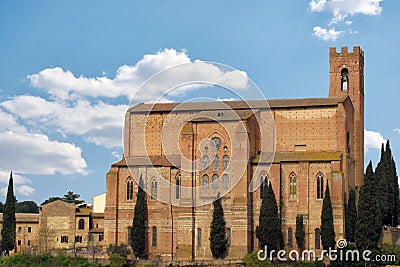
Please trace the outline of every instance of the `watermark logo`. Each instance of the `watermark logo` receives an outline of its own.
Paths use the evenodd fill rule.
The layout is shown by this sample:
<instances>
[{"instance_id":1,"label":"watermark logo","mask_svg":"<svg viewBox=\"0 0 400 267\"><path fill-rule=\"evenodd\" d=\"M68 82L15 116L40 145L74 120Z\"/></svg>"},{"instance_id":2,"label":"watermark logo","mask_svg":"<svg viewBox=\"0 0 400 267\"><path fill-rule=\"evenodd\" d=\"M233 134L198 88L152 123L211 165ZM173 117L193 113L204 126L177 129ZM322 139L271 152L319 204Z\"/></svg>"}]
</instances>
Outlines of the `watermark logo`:
<instances>
[{"instance_id":1,"label":"watermark logo","mask_svg":"<svg viewBox=\"0 0 400 267\"><path fill-rule=\"evenodd\" d=\"M275 153L275 126L273 114L261 90L247 77L246 73L220 63L196 61L167 68L151 77L135 92L125 116L124 145L124 157L132 177L151 198L171 205L189 207L205 205L210 203L218 197L222 197L232 190L248 173L248 162L255 156L254 146L257 142L258 155L264 164L256 168L248 188L251 192L257 190L261 185L260 176L261 172L268 173ZM149 103L135 106L148 93L151 92ZM166 170L165 166L170 167L171 172Z\"/></svg>"},{"instance_id":2,"label":"watermark logo","mask_svg":"<svg viewBox=\"0 0 400 267\"><path fill-rule=\"evenodd\" d=\"M351 249L347 248L348 244L347 239L339 239L336 243L337 249L333 248L324 249L320 250L304 250L300 252L296 250L288 250L290 251L282 250L270 250L269 252L267 246L257 252L257 256L258 260L263 261L268 259L271 261L276 258L279 261L319 261L323 260L327 258L331 261L336 261L357 262L361 260L367 262L395 262L396 260L395 255L374 255L372 251L368 250L360 251L356 249Z\"/></svg>"}]
</instances>

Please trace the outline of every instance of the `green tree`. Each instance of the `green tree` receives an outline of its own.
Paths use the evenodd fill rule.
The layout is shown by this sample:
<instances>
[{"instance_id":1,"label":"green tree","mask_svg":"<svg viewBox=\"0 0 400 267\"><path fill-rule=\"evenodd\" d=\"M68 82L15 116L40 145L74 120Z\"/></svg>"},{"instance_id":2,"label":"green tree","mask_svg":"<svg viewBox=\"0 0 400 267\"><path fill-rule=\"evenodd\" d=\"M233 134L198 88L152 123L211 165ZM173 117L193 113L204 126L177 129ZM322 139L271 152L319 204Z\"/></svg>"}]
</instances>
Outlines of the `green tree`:
<instances>
[{"instance_id":1,"label":"green tree","mask_svg":"<svg viewBox=\"0 0 400 267\"><path fill-rule=\"evenodd\" d=\"M21 202L17 202L15 208L15 212L18 213L37 213L39 212L37 204L33 201L23 201Z\"/></svg>"},{"instance_id":2,"label":"green tree","mask_svg":"<svg viewBox=\"0 0 400 267\"><path fill-rule=\"evenodd\" d=\"M83 200L79 200L77 199L81 196L78 194L76 194L71 191L68 191L67 194L66 193L62 199L64 201L68 203L70 203L79 204L84 202Z\"/></svg>"},{"instance_id":3,"label":"green tree","mask_svg":"<svg viewBox=\"0 0 400 267\"><path fill-rule=\"evenodd\" d=\"M216 258L223 258L226 254L227 249L228 245L228 241L226 235L226 222L224 218L224 213L219 192L217 198L213 203L213 207L214 207L211 225L210 234L210 246L212 254Z\"/></svg>"},{"instance_id":4,"label":"green tree","mask_svg":"<svg viewBox=\"0 0 400 267\"><path fill-rule=\"evenodd\" d=\"M263 196L260 213L259 220L259 224L256 228L256 235L263 249L267 245L268 251L274 250L277 251L279 247L280 239L282 234L278 212L277 204L274 192L270 182L266 191Z\"/></svg>"},{"instance_id":5,"label":"green tree","mask_svg":"<svg viewBox=\"0 0 400 267\"><path fill-rule=\"evenodd\" d=\"M381 234L382 225L382 221L380 217L376 215L378 207L376 197L376 183L374 173L372 168L372 164L373 163L369 162L364 177L364 184L361 188L358 209L358 216L356 225L355 238L357 248L363 250L376 248Z\"/></svg>"},{"instance_id":6,"label":"green tree","mask_svg":"<svg viewBox=\"0 0 400 267\"><path fill-rule=\"evenodd\" d=\"M126 258L125 258L120 255L116 253L112 253L109 258L110 265L108 266L113 267L123 267L126 262Z\"/></svg>"},{"instance_id":7,"label":"green tree","mask_svg":"<svg viewBox=\"0 0 400 267\"><path fill-rule=\"evenodd\" d=\"M380 216L382 219L382 223L387 225L398 226L399 195L399 187L398 180L395 163L392 154L389 139L386 144L386 148L382 143L381 158L375 170L375 172L377 191L376 195L378 203L377 204L381 215Z\"/></svg>"},{"instance_id":8,"label":"green tree","mask_svg":"<svg viewBox=\"0 0 400 267\"><path fill-rule=\"evenodd\" d=\"M303 216L301 215L297 215L296 218L296 227L295 236L297 245L300 251L303 251L305 246L305 233L304 229Z\"/></svg>"},{"instance_id":9,"label":"green tree","mask_svg":"<svg viewBox=\"0 0 400 267\"><path fill-rule=\"evenodd\" d=\"M58 200L64 200L60 197L50 197L50 198L44 201L40 204L41 206Z\"/></svg>"},{"instance_id":10,"label":"green tree","mask_svg":"<svg viewBox=\"0 0 400 267\"><path fill-rule=\"evenodd\" d=\"M143 258L147 257L145 248L146 238L146 230L148 218L147 207L147 203L146 194L143 189L143 182L142 178L140 178L138 191L137 198L135 206L133 222L131 231L130 236L131 234L131 246L136 258Z\"/></svg>"},{"instance_id":11,"label":"green tree","mask_svg":"<svg viewBox=\"0 0 400 267\"><path fill-rule=\"evenodd\" d=\"M129 254L129 250L127 245L123 243L119 245L110 244L106 251L107 251L107 253L111 255L113 254L117 254L121 256L126 259Z\"/></svg>"},{"instance_id":12,"label":"green tree","mask_svg":"<svg viewBox=\"0 0 400 267\"><path fill-rule=\"evenodd\" d=\"M335 248L335 244L336 244L335 240L334 223L333 216L333 212L330 194L329 186L328 182L323 200L323 203L321 215L321 238L322 244L324 249L327 250L330 248Z\"/></svg>"},{"instance_id":13,"label":"green tree","mask_svg":"<svg viewBox=\"0 0 400 267\"><path fill-rule=\"evenodd\" d=\"M3 216L3 223L1 233L2 236L1 245L2 250L10 251L14 249L15 245L16 235L16 230L15 207L16 200L13 188L13 177L11 171L10 175L7 194L6 201L4 205Z\"/></svg>"},{"instance_id":14,"label":"green tree","mask_svg":"<svg viewBox=\"0 0 400 267\"><path fill-rule=\"evenodd\" d=\"M345 226L346 239L351 242L355 242L355 234L357 218L356 198L356 194L354 189L350 189L349 197L346 211Z\"/></svg>"}]
</instances>

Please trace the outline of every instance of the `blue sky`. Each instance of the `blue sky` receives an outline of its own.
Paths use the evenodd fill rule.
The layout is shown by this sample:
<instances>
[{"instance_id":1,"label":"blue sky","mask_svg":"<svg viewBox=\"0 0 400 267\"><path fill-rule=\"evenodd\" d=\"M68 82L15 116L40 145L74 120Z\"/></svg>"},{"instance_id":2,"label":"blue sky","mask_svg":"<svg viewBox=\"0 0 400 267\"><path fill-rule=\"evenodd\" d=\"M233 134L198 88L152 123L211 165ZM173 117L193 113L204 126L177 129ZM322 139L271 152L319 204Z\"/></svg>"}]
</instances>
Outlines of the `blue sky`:
<instances>
[{"instance_id":1,"label":"blue sky","mask_svg":"<svg viewBox=\"0 0 400 267\"><path fill-rule=\"evenodd\" d=\"M39 203L51 196L61 196L71 189L90 203L91 197L105 192L105 176L111 164L121 157L123 117L131 96L148 77L166 67L181 63L192 63L196 60L219 62L245 72L259 87L267 98L327 97L329 81L329 47L335 47L360 45L365 52L365 97L366 162L372 159L375 165L379 159L379 143L390 138L395 160L400 158L400 121L395 108L400 97L400 58L398 50L400 42L398 33L400 2L384 0L292 0L239 2L225 1L71 1L0 1L0 187L3 193L11 170L15 172L15 191L18 201L33 200ZM136 100L150 101L153 96L150 92Z\"/></svg>"}]
</instances>

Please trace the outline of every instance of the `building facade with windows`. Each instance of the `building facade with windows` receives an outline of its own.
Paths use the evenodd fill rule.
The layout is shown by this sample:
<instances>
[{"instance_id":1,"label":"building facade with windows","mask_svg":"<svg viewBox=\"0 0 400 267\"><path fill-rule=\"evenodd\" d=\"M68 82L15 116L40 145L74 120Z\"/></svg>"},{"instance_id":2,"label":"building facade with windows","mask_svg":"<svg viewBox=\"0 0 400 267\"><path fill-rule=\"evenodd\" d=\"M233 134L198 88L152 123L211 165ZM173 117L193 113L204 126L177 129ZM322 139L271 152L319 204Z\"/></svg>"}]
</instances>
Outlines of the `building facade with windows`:
<instances>
[{"instance_id":1,"label":"building facade with windows","mask_svg":"<svg viewBox=\"0 0 400 267\"><path fill-rule=\"evenodd\" d=\"M359 187L363 182L364 150L364 52L357 46L350 52L345 46L338 53L335 48L330 48L330 75L329 94L327 98L269 100L267 109L264 101L224 101L225 108L212 102L148 104L139 104L129 109L126 114L124 133L124 159L112 165L106 176L106 201L104 215L105 244L128 243L139 182L147 191L148 218L146 247L150 258L170 260L203 260L212 259L209 241L213 208L211 202L220 193L225 216L229 246L227 258L238 259L259 247L254 232L258 223L263 187L256 187L255 191L250 190L255 180L262 184L271 183L275 193L281 217L284 240L287 248L297 248L294 235L297 215L302 214L304 218L307 249L321 249L320 220L324 193L329 183L333 208L336 239L344 236L345 206L350 188ZM273 157L261 144L266 114L272 114L275 126L274 139L275 153ZM162 141L165 136L171 135L171 142ZM187 161L192 163L189 169ZM239 165L244 162L239 172Z\"/></svg>"}]
</instances>

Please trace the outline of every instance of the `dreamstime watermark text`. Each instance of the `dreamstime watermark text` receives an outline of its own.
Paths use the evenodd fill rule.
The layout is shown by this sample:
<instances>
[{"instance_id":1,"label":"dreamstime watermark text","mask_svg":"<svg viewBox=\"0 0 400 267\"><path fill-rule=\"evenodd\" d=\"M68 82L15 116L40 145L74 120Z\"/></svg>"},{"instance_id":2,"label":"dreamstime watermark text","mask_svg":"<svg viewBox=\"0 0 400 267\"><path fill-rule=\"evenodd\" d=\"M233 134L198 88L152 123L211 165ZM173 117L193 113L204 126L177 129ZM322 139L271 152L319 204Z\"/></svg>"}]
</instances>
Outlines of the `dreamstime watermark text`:
<instances>
[{"instance_id":1,"label":"dreamstime watermark text","mask_svg":"<svg viewBox=\"0 0 400 267\"><path fill-rule=\"evenodd\" d=\"M331 261L360 261L360 260L368 262L396 262L396 255L374 255L372 251L368 250L360 251L356 249L345 249L347 246L347 241L344 239L339 239L336 244L337 248L338 249L330 248L327 250L324 249L317 252L316 250L304 250L301 252L294 250L287 251L285 250L272 250L268 251L267 245L262 249L258 251L257 256L258 260L263 261L268 259L272 261L275 257L278 261L320 261L327 258Z\"/></svg>"}]
</instances>

